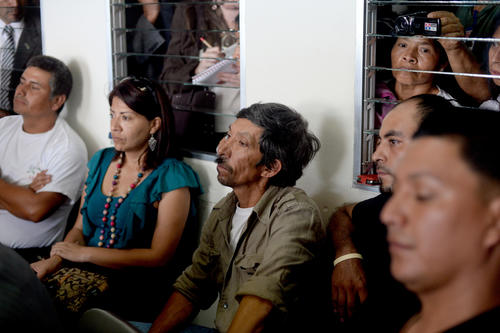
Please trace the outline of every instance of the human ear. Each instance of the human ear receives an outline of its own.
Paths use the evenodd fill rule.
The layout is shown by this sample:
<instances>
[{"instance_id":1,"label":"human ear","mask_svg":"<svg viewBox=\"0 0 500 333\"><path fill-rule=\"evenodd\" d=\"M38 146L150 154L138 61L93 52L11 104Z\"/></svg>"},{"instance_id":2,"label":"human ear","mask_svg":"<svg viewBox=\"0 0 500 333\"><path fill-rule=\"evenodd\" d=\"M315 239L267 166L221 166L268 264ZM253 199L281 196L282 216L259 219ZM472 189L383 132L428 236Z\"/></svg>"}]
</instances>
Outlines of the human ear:
<instances>
[{"instance_id":1,"label":"human ear","mask_svg":"<svg viewBox=\"0 0 500 333\"><path fill-rule=\"evenodd\" d=\"M64 95L58 95L54 97L53 97L51 101L51 109L52 111L56 111L64 104L66 100L66 96Z\"/></svg>"},{"instance_id":2,"label":"human ear","mask_svg":"<svg viewBox=\"0 0 500 333\"><path fill-rule=\"evenodd\" d=\"M277 174L278 174L282 167L282 164L280 160L276 159L275 159L268 168L266 165L261 173L262 176L267 178L271 178Z\"/></svg>"},{"instance_id":3,"label":"human ear","mask_svg":"<svg viewBox=\"0 0 500 333\"><path fill-rule=\"evenodd\" d=\"M155 117L150 123L151 127L150 130L150 134L154 134L160 129L161 123L161 118L159 117Z\"/></svg>"},{"instance_id":4,"label":"human ear","mask_svg":"<svg viewBox=\"0 0 500 333\"><path fill-rule=\"evenodd\" d=\"M489 209L492 213L492 221L488 224L484 240L484 244L486 248L492 248L500 243L500 197L496 197L491 201L489 205Z\"/></svg>"}]
</instances>

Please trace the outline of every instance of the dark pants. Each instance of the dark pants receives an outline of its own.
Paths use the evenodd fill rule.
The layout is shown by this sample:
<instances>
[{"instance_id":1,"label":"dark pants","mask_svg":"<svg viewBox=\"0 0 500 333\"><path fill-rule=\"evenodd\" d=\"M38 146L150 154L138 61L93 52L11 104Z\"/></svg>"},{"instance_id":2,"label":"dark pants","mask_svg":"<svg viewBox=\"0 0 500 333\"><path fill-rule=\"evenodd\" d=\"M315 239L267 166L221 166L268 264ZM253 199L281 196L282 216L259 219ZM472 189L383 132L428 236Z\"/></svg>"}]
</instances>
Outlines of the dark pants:
<instances>
[{"instance_id":1,"label":"dark pants","mask_svg":"<svg viewBox=\"0 0 500 333\"><path fill-rule=\"evenodd\" d=\"M12 250L14 250L25 259L28 263L32 263L40 260L45 258L49 258L50 256L50 251L51 247L44 247L42 248L16 248Z\"/></svg>"}]
</instances>

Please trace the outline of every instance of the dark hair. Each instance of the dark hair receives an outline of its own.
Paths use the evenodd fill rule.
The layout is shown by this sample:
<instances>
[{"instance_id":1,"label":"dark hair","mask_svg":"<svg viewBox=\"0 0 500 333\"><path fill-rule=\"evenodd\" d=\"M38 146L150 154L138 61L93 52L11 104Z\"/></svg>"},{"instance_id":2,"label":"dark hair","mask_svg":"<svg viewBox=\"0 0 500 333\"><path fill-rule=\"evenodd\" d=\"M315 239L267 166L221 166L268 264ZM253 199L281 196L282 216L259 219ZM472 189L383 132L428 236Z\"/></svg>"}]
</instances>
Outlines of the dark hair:
<instances>
[{"instance_id":1,"label":"dark hair","mask_svg":"<svg viewBox=\"0 0 500 333\"><path fill-rule=\"evenodd\" d=\"M158 142L154 151L146 150L146 156L144 160L145 165L145 169L154 168L160 164L166 157L176 157L177 152L174 141L174 119L169 100L164 91L158 84L146 78L135 78L131 77L123 80L113 88L108 97L110 106L114 97L118 98L126 104L131 109L135 112L144 116L150 121L159 116L161 120L161 126L154 136Z\"/></svg>"},{"instance_id":2,"label":"dark hair","mask_svg":"<svg viewBox=\"0 0 500 333\"><path fill-rule=\"evenodd\" d=\"M483 59L484 59L483 63L487 73L490 74L489 61L489 53L490 49L493 44L493 42L488 42L486 47L484 49ZM496 85L492 78L488 78L488 84L492 98L496 98L500 93L500 87ZM500 26L500 14L498 14L495 18L494 23L494 27L491 33L488 37L493 39L493 36L497 30Z\"/></svg>"},{"instance_id":3,"label":"dark hair","mask_svg":"<svg viewBox=\"0 0 500 333\"><path fill-rule=\"evenodd\" d=\"M407 99L402 102L416 101L418 120L417 118L418 125L432 112L443 110L448 110L451 105L449 101L442 97L434 94L420 94Z\"/></svg>"},{"instance_id":4,"label":"dark hair","mask_svg":"<svg viewBox=\"0 0 500 333\"><path fill-rule=\"evenodd\" d=\"M69 96L72 89L73 82L72 75L68 67L61 61L53 57L48 56L44 55L40 55L30 58L26 66L27 67L35 67L50 73L51 77L49 83L51 89L51 93L50 97L53 98L56 96L62 95L66 96L66 101ZM58 114L62 109L64 104L57 110Z\"/></svg>"},{"instance_id":5,"label":"dark hair","mask_svg":"<svg viewBox=\"0 0 500 333\"><path fill-rule=\"evenodd\" d=\"M461 152L464 160L472 169L476 171L488 181L487 183L495 182L500 189L500 154L498 154L498 137L497 132L500 121L500 113L486 110L474 110L450 106L446 111L429 114L423 122L414 137L417 138L429 136L448 137L459 143L461 147Z\"/></svg>"},{"instance_id":6,"label":"dark hair","mask_svg":"<svg viewBox=\"0 0 500 333\"><path fill-rule=\"evenodd\" d=\"M263 104L257 103L241 110L235 117L247 119L264 130L260 138L260 151L263 156L259 164L270 168L275 160L279 160L282 165L280 172L269 180L269 184L281 187L294 186L296 182L302 175L303 170L312 159L320 147L320 142L318 138L307 129L308 124L299 113L291 109L284 105L276 103L267 103Z\"/></svg>"}]
</instances>

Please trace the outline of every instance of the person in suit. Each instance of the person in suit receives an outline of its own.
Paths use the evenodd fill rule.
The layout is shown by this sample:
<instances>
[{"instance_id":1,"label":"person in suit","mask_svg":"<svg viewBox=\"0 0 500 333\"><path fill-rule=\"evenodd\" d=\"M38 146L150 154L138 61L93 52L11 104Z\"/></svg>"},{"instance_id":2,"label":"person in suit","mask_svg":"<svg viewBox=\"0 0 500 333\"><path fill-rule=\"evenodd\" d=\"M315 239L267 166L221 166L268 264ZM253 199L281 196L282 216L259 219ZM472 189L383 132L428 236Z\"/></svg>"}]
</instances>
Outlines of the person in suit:
<instances>
[{"instance_id":1,"label":"person in suit","mask_svg":"<svg viewBox=\"0 0 500 333\"><path fill-rule=\"evenodd\" d=\"M35 3L25 0L0 0L0 68L0 117L12 114L14 114L12 102L16 87L29 59L36 55L42 54L42 49L40 19L39 7L35 6ZM8 68L4 66L4 58L8 57L7 52L13 46L7 47L9 37L7 31L11 28L14 53L13 56L13 61L9 62Z\"/></svg>"}]
</instances>

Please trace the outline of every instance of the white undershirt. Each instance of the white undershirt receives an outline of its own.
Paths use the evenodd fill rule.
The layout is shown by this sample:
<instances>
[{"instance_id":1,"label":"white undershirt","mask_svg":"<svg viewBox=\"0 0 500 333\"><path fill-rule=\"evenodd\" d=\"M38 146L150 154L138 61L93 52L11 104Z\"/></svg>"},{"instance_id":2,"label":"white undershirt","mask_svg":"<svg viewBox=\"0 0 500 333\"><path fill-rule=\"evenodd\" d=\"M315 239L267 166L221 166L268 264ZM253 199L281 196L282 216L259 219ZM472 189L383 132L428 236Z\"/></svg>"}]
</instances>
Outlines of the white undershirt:
<instances>
[{"instance_id":1,"label":"white undershirt","mask_svg":"<svg viewBox=\"0 0 500 333\"><path fill-rule=\"evenodd\" d=\"M237 204L236 210L233 216L232 221L232 225L230 233L230 244L232 249L235 250L237 244L246 223L253 210L253 207L245 208L241 208Z\"/></svg>"}]
</instances>

